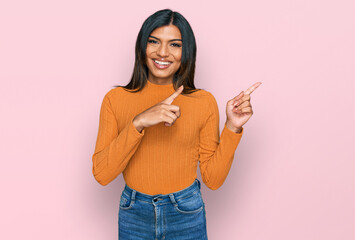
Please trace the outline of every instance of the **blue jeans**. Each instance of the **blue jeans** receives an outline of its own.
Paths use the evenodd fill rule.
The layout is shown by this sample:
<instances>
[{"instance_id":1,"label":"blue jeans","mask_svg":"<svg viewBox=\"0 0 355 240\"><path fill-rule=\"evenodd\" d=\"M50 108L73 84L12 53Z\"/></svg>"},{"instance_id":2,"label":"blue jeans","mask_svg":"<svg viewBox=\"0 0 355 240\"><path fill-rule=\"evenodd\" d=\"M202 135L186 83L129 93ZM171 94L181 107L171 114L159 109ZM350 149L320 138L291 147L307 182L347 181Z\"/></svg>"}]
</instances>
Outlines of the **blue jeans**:
<instances>
[{"instance_id":1,"label":"blue jeans","mask_svg":"<svg viewBox=\"0 0 355 240\"><path fill-rule=\"evenodd\" d=\"M119 211L119 218L118 222L119 228L119 240L126 240L187 240L191 239L196 240L207 240L206 218L205 205L200 190L200 181L196 178L193 183L188 187L179 191L168 194L147 195L132 189L126 184L120 198Z\"/></svg>"}]
</instances>

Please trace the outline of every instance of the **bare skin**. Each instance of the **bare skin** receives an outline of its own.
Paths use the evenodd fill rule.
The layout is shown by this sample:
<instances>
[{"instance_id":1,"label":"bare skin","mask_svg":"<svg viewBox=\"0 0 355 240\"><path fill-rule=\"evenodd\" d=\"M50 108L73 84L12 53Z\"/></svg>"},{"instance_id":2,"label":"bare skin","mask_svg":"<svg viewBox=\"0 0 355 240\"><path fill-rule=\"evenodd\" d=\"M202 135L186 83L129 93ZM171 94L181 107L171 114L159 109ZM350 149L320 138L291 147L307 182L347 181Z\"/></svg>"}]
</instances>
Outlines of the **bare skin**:
<instances>
[{"instance_id":1,"label":"bare skin","mask_svg":"<svg viewBox=\"0 0 355 240\"><path fill-rule=\"evenodd\" d=\"M257 82L247 89L245 92L243 91L238 95L227 102L226 107L227 120L226 121L226 126L233 131L237 133L240 133L242 129L242 126L249 120L253 113L252 107L250 103L250 98L251 100L250 94L258 87L262 84L261 82Z\"/></svg>"},{"instance_id":2,"label":"bare skin","mask_svg":"<svg viewBox=\"0 0 355 240\"><path fill-rule=\"evenodd\" d=\"M180 107L176 105L171 104L174 100L183 90L183 84L171 95L167 98L155 105L151 107L139 114L134 118L133 123L136 127L140 133L143 129L143 128L152 126L165 121L165 126L170 126L174 124L178 117L180 117Z\"/></svg>"},{"instance_id":3,"label":"bare skin","mask_svg":"<svg viewBox=\"0 0 355 240\"><path fill-rule=\"evenodd\" d=\"M147 43L146 55L147 57L146 64L149 70L148 76L148 80L155 84L165 85L172 83L174 74L181 67L182 47L181 34L179 28L174 25L170 25L157 28L151 33ZM133 123L137 130L141 132L143 128L152 126L164 122L166 126L171 126L180 115L180 107L176 105L171 104L176 97L183 91L183 86L180 86L173 94L161 102L151 107L139 114L134 118ZM171 65L165 69L160 69L154 65L154 60L166 62L171 62Z\"/></svg>"},{"instance_id":4,"label":"bare skin","mask_svg":"<svg viewBox=\"0 0 355 240\"><path fill-rule=\"evenodd\" d=\"M148 39L146 54L147 58L146 63L149 70L148 80L155 84L165 85L172 83L174 74L181 67L182 46L181 35L180 31L174 24L157 28L152 32ZM174 93L164 100L149 108L134 117L133 124L140 133L145 127L149 127L164 122L166 126L172 126L180 115L180 106L170 104L178 97L183 90L183 86L180 86ZM247 89L228 101L226 105L226 114L227 116L226 125L232 132L240 133L244 124L249 120L253 113L252 107L250 103L250 95L257 87L261 85L261 82L257 82ZM171 64L167 69L160 69L154 64L154 60L166 62L170 62Z\"/></svg>"},{"instance_id":5,"label":"bare skin","mask_svg":"<svg viewBox=\"0 0 355 240\"><path fill-rule=\"evenodd\" d=\"M170 25L166 26L163 26L155 29L150 35L147 42L146 55L146 64L148 68L148 81L157 84L165 85L173 82L173 77L176 72L181 66L182 50L182 39L181 34L179 28L174 25ZM155 66L154 60L166 62L171 62L169 67L165 69L160 69Z\"/></svg>"}]
</instances>

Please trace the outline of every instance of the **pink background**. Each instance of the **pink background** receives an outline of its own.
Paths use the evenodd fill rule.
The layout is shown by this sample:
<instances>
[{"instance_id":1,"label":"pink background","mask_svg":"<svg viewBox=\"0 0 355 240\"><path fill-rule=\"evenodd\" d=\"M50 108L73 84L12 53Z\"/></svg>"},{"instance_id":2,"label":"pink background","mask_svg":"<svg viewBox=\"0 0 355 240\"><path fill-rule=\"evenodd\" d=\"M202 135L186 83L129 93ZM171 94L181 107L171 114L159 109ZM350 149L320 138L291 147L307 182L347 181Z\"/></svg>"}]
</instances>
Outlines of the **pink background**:
<instances>
[{"instance_id":1,"label":"pink background","mask_svg":"<svg viewBox=\"0 0 355 240\"><path fill-rule=\"evenodd\" d=\"M37 1L1 1L0 6L0 29L1 163L1 239L101 239L110 240L117 239L119 197L124 185L122 174L105 188L96 182L91 171L93 153L98 129L99 109L104 95L114 85L128 83L133 69L135 40L143 21L155 11L168 7L183 14L191 24L197 40L197 53L196 86L211 91L219 103L221 129L226 118L225 105L228 100L258 81L264 82L250 97L255 115L244 125L245 131L229 175L221 188L214 192L202 184L202 192L206 205L208 235L210 240L272 240L355 239L355 200L354 127L355 33L355 1L306 0L236 1L178 1L174 2L152 1Z\"/></svg>"}]
</instances>

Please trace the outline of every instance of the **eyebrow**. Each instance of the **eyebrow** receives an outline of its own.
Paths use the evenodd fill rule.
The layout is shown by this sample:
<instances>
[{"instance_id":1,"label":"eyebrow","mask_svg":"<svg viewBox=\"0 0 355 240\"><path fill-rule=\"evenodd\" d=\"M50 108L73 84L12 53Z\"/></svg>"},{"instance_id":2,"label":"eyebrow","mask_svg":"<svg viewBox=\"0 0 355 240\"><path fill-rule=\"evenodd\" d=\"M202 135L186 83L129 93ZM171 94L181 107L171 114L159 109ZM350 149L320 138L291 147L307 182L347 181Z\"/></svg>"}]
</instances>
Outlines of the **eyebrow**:
<instances>
[{"instance_id":1,"label":"eyebrow","mask_svg":"<svg viewBox=\"0 0 355 240\"><path fill-rule=\"evenodd\" d=\"M174 41L182 41L182 39L173 39L169 40L169 42ZM160 40L160 39L151 35L148 36L154 38L156 38L154 39Z\"/></svg>"}]
</instances>

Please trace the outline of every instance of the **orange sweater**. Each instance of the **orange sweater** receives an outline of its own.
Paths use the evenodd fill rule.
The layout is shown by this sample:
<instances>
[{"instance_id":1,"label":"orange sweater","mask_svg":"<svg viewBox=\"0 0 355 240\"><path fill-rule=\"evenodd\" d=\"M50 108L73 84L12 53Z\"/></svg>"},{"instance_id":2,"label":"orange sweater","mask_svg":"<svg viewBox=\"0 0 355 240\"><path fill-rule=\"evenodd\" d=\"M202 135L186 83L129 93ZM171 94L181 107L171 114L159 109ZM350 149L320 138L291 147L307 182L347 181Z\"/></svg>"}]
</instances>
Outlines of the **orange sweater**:
<instances>
[{"instance_id":1,"label":"orange sweater","mask_svg":"<svg viewBox=\"0 0 355 240\"><path fill-rule=\"evenodd\" d=\"M105 95L101 106L98 133L95 150L92 157L93 165L92 171L95 178L101 185L106 185L122 173L126 184L130 187L143 193L152 195L159 194L166 194L184 189L192 184L197 175L197 163L199 163L202 180L209 189L216 190L223 184L229 172L234 158L234 154L243 134L243 127L241 133L235 133L224 125L221 135L219 137L219 112L217 103L213 95L204 89L186 96L180 94L171 104L179 106L181 115L172 126L165 126L164 122L143 129L140 133L133 124L133 118L140 113L168 97L175 91L172 84L166 85L160 85L148 82L142 91L137 93L130 93L120 87L112 89Z\"/></svg>"}]
</instances>

